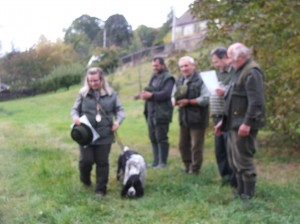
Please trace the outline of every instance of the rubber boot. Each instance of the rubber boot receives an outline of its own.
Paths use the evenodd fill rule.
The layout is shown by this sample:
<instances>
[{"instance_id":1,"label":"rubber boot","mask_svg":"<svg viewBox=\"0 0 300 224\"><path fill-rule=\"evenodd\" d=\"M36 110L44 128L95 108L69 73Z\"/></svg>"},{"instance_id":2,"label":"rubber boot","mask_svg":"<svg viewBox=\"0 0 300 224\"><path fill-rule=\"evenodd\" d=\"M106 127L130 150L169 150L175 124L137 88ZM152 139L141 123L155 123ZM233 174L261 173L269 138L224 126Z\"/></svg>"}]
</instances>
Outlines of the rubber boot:
<instances>
[{"instance_id":1,"label":"rubber boot","mask_svg":"<svg viewBox=\"0 0 300 224\"><path fill-rule=\"evenodd\" d=\"M241 175L237 174L236 173L237 187L237 193L240 197L244 192L244 183Z\"/></svg>"},{"instance_id":2,"label":"rubber boot","mask_svg":"<svg viewBox=\"0 0 300 224\"><path fill-rule=\"evenodd\" d=\"M256 185L255 181L244 181L244 191L243 196L244 194L247 198L251 199L254 195L255 189L255 183Z\"/></svg>"},{"instance_id":3,"label":"rubber boot","mask_svg":"<svg viewBox=\"0 0 300 224\"><path fill-rule=\"evenodd\" d=\"M244 192L244 185L243 180L241 175L236 174L237 187L234 190L233 196L232 199L236 199L241 197L241 196Z\"/></svg>"},{"instance_id":4,"label":"rubber boot","mask_svg":"<svg viewBox=\"0 0 300 224\"><path fill-rule=\"evenodd\" d=\"M243 205L244 208L249 208L251 206L250 201L250 199L254 196L255 188L255 183L256 185L255 181L244 181L244 191L242 195L241 194L241 198Z\"/></svg>"},{"instance_id":5,"label":"rubber boot","mask_svg":"<svg viewBox=\"0 0 300 224\"><path fill-rule=\"evenodd\" d=\"M167 163L167 161L169 150L169 145L167 144L159 144L159 161L158 168L162 168L166 167Z\"/></svg>"},{"instance_id":6,"label":"rubber boot","mask_svg":"<svg viewBox=\"0 0 300 224\"><path fill-rule=\"evenodd\" d=\"M152 164L148 165L151 167L156 167L158 165L159 161L159 149L158 144L152 143L152 151L153 159Z\"/></svg>"}]
</instances>

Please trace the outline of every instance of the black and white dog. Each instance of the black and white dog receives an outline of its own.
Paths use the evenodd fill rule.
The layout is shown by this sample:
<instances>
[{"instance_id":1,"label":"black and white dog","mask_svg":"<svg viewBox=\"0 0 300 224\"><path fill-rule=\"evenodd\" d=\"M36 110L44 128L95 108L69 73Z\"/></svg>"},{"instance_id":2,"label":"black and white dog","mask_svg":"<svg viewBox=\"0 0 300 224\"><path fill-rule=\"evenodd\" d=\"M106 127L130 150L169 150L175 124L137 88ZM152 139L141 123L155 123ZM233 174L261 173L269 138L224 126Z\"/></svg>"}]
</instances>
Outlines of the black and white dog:
<instances>
[{"instance_id":1,"label":"black and white dog","mask_svg":"<svg viewBox=\"0 0 300 224\"><path fill-rule=\"evenodd\" d=\"M121 180L121 179L123 175L123 185L122 189L121 194L122 197L126 197L126 196L131 198L136 197L142 197L144 194L144 189L146 174L146 164L144 159L141 155L125 146L123 151L118 160L117 179L117 180Z\"/></svg>"}]
</instances>

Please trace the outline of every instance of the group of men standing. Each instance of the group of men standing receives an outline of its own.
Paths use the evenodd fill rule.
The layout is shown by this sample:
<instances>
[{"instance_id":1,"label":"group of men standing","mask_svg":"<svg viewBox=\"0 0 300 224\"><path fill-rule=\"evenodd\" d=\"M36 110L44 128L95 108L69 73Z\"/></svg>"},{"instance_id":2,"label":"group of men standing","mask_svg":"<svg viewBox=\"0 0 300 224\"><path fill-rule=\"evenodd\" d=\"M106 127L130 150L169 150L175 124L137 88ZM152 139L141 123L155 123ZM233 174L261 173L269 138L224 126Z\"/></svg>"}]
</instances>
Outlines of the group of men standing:
<instances>
[{"instance_id":1,"label":"group of men standing","mask_svg":"<svg viewBox=\"0 0 300 224\"><path fill-rule=\"evenodd\" d=\"M180 58L178 64L181 75L177 80L170 74L164 62L163 58L157 57L152 60L153 74L146 89L139 95L145 102L145 113L148 126L150 140L152 145L153 159L150 167L162 168L166 166L169 150L168 132L173 112L173 108L177 106L179 111L179 149L182 161L184 165L183 172L190 174L199 174L202 165L205 133L211 115L215 126L215 152L218 169L224 183L228 183L236 189L236 195L243 199L249 199L254 196L256 181L256 172L253 159L256 148L256 137L259 129L265 125L264 75L259 66L252 60L250 49L241 43L233 43L228 49L221 47L212 50L211 55L212 64L218 71L217 77L221 87L216 89L215 94L210 94L208 90L196 69L196 65L193 57L185 56Z\"/></svg>"}]
</instances>

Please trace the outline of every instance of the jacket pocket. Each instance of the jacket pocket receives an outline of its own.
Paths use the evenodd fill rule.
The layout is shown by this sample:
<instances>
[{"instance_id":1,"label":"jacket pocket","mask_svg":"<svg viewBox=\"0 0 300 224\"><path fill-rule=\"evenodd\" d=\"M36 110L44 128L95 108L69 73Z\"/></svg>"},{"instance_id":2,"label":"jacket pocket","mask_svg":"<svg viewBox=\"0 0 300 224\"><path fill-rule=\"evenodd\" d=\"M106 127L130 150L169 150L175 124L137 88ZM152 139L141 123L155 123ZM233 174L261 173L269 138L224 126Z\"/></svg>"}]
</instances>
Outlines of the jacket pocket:
<instances>
[{"instance_id":1,"label":"jacket pocket","mask_svg":"<svg viewBox=\"0 0 300 224\"><path fill-rule=\"evenodd\" d=\"M199 123L203 122L203 118L200 110L199 107L194 106L190 106L188 109L187 114L187 122L190 124Z\"/></svg>"},{"instance_id":2,"label":"jacket pocket","mask_svg":"<svg viewBox=\"0 0 300 224\"><path fill-rule=\"evenodd\" d=\"M238 91L233 91L232 95L232 99L231 103L232 111L233 116L244 116L246 114L248 105L247 94L246 96L246 91L242 91L236 92Z\"/></svg>"},{"instance_id":3,"label":"jacket pocket","mask_svg":"<svg viewBox=\"0 0 300 224\"><path fill-rule=\"evenodd\" d=\"M245 115L247 111L248 103L246 92L245 90L242 90L235 88L232 93L231 104L231 128L239 128L239 126L243 123Z\"/></svg>"},{"instance_id":4,"label":"jacket pocket","mask_svg":"<svg viewBox=\"0 0 300 224\"><path fill-rule=\"evenodd\" d=\"M161 103L156 105L156 122L160 124L169 123L172 121L173 107L171 103L171 101L167 101L169 102Z\"/></svg>"}]
</instances>

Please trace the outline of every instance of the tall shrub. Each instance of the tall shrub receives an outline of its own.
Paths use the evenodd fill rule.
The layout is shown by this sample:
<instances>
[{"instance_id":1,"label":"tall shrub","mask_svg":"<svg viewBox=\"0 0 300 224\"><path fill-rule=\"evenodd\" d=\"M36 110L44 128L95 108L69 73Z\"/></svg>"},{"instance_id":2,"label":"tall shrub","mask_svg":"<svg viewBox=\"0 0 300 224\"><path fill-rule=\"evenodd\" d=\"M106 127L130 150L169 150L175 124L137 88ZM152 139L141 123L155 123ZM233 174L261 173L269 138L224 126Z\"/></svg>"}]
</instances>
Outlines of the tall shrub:
<instances>
[{"instance_id":1,"label":"tall shrub","mask_svg":"<svg viewBox=\"0 0 300 224\"><path fill-rule=\"evenodd\" d=\"M248 1L248 0L235 1L229 0L214 1L208 0L196 0L192 5L192 9L193 15L207 21L207 33L206 40L210 42L215 42L222 43L227 46L234 42L243 42L253 50L253 55L255 59L261 66L265 72L267 105L268 123L268 128L273 131L273 136L272 141L278 143L282 143L286 145L291 145L298 149L300 148L300 137L299 133L300 125L300 81L299 77L300 71L300 67L299 63L300 59L299 51L300 29L300 2L295 0L286 1L282 0L275 1L259 0Z\"/></svg>"},{"instance_id":2,"label":"tall shrub","mask_svg":"<svg viewBox=\"0 0 300 224\"><path fill-rule=\"evenodd\" d=\"M72 64L70 65L63 65L56 68L47 76L36 83L34 87L40 91L42 92L46 92L55 91L61 88L64 88L69 89L69 87L75 84L77 84L81 82L84 76L84 73L85 67L80 64Z\"/></svg>"}]
</instances>

